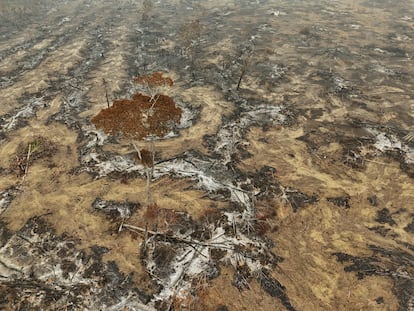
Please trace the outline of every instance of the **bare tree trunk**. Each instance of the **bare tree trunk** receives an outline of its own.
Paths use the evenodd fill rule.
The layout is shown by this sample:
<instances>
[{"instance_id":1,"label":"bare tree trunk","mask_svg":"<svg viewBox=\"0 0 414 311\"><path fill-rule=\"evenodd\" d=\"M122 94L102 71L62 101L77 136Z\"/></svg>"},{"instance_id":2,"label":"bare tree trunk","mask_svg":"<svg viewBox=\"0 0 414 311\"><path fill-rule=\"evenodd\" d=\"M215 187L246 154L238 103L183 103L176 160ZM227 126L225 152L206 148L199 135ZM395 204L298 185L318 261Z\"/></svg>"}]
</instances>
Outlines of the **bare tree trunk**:
<instances>
[{"instance_id":1,"label":"bare tree trunk","mask_svg":"<svg viewBox=\"0 0 414 311\"><path fill-rule=\"evenodd\" d=\"M147 167L146 172L147 177L146 186L146 205L149 206L150 206L151 202L151 192L150 188L151 176L151 168L149 167Z\"/></svg>"},{"instance_id":2,"label":"bare tree trunk","mask_svg":"<svg viewBox=\"0 0 414 311\"><path fill-rule=\"evenodd\" d=\"M107 103L107 107L110 108L110 104L109 99L107 88L107 83L105 79L103 77L103 82L105 93Z\"/></svg>"},{"instance_id":3,"label":"bare tree trunk","mask_svg":"<svg viewBox=\"0 0 414 311\"><path fill-rule=\"evenodd\" d=\"M150 183L152 178L153 172L153 163L151 167L146 167L146 206L149 206L151 203L151 194ZM143 161L142 160L142 156L140 151L138 147L135 143L136 142L132 142L132 144L137 153L139 160Z\"/></svg>"},{"instance_id":4,"label":"bare tree trunk","mask_svg":"<svg viewBox=\"0 0 414 311\"><path fill-rule=\"evenodd\" d=\"M239 90L241 83L243 77L245 73L245 69L242 69L241 75L240 75L237 86L236 90Z\"/></svg>"},{"instance_id":5,"label":"bare tree trunk","mask_svg":"<svg viewBox=\"0 0 414 311\"><path fill-rule=\"evenodd\" d=\"M155 157L155 144L153 139L151 139L150 152L151 152L152 160L151 173L152 177L154 175L154 171Z\"/></svg>"},{"instance_id":6,"label":"bare tree trunk","mask_svg":"<svg viewBox=\"0 0 414 311\"><path fill-rule=\"evenodd\" d=\"M246 59L245 61L244 59L243 64L240 77L239 78L236 90L239 90L243 77L245 74L247 70L247 66L248 64Z\"/></svg>"}]
</instances>

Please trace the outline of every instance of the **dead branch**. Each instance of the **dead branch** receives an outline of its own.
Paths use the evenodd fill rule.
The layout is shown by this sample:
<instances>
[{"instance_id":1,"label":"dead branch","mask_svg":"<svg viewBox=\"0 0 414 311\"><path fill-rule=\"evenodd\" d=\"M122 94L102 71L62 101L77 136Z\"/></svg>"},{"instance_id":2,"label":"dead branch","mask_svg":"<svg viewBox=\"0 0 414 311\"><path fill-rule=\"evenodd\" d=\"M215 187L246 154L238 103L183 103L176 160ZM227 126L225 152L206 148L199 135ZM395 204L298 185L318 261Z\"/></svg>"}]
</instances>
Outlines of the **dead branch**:
<instances>
[{"instance_id":1,"label":"dead branch","mask_svg":"<svg viewBox=\"0 0 414 311\"><path fill-rule=\"evenodd\" d=\"M134 148L138 155L139 160L142 161L142 156L140 151L138 147L135 143L136 142L132 142L132 144Z\"/></svg>"},{"instance_id":2,"label":"dead branch","mask_svg":"<svg viewBox=\"0 0 414 311\"><path fill-rule=\"evenodd\" d=\"M139 227L127 224L123 224L123 226L122 227L130 230L134 232L144 233L145 234L153 236L161 236L168 240L171 240L177 242L186 244L191 246L196 245L207 247L226 249L234 250L234 248L232 247L227 246L222 243L216 243L212 242L208 243L190 239L181 238L171 234L166 234L168 233L154 231Z\"/></svg>"},{"instance_id":3,"label":"dead branch","mask_svg":"<svg viewBox=\"0 0 414 311\"><path fill-rule=\"evenodd\" d=\"M247 60L244 60L243 62L243 66L241 72L241 74L239 78L236 90L239 90L243 76L244 76L247 70L248 63Z\"/></svg>"},{"instance_id":4,"label":"dead branch","mask_svg":"<svg viewBox=\"0 0 414 311\"><path fill-rule=\"evenodd\" d=\"M105 93L107 104L108 109L110 106L108 94L107 89L107 83L105 79L103 77L103 81Z\"/></svg>"}]
</instances>

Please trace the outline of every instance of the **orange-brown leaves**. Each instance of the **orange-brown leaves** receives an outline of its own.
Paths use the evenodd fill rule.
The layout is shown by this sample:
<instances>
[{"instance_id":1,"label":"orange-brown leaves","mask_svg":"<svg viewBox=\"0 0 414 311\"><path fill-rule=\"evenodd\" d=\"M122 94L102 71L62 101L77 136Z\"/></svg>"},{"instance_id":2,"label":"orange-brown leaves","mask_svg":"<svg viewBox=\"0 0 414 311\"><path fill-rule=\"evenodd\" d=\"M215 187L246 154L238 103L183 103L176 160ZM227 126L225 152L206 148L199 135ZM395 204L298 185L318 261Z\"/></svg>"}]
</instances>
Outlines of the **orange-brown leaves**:
<instances>
[{"instance_id":1,"label":"orange-brown leaves","mask_svg":"<svg viewBox=\"0 0 414 311\"><path fill-rule=\"evenodd\" d=\"M138 93L130 99L115 100L112 106L103 110L91 120L96 127L102 129L108 134L113 135L117 133L121 133L127 137L138 140L152 135L154 136L163 137L171 131L174 125L180 122L182 112L181 108L177 107L173 99L165 95L157 95L151 102L151 97Z\"/></svg>"},{"instance_id":2,"label":"orange-brown leaves","mask_svg":"<svg viewBox=\"0 0 414 311\"><path fill-rule=\"evenodd\" d=\"M103 110L97 115L92 120L96 127L102 129L108 134L122 133L126 137L139 140L151 136L162 137L169 133L175 125L180 122L182 112L181 108L177 107L171 97L151 92L151 97L140 93L133 95L132 99L115 100L112 106ZM149 75L143 75L134 79L134 82L145 85L150 89L162 86L173 86L173 80L167 77L163 77L161 72L155 72Z\"/></svg>"},{"instance_id":3,"label":"orange-brown leaves","mask_svg":"<svg viewBox=\"0 0 414 311\"><path fill-rule=\"evenodd\" d=\"M149 75L144 75L134 78L134 82L140 84L147 85L151 87L162 86L171 86L173 85L173 81L171 78L167 77L163 77L161 72L154 72L153 74Z\"/></svg>"}]
</instances>

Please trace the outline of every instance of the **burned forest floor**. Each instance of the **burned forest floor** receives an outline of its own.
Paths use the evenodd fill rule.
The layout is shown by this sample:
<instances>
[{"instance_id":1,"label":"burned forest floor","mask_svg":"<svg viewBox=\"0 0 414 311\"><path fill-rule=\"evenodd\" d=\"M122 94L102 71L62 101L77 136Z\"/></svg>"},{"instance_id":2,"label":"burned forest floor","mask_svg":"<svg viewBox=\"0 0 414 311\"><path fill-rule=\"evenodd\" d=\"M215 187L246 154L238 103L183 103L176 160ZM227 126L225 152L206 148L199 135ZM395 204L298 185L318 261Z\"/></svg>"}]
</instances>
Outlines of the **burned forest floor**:
<instances>
[{"instance_id":1,"label":"burned forest floor","mask_svg":"<svg viewBox=\"0 0 414 311\"><path fill-rule=\"evenodd\" d=\"M377 0L299 1L194 1L76 0L0 1L0 309L5 310L320 310L414 310L414 2ZM158 136L133 140L118 133L104 133L91 120L114 103L129 102L131 98L163 100L146 108L160 118ZM155 90L135 82L139 76L162 73L169 85ZM177 123L170 127L164 102L174 111ZM137 151L153 150L153 156L139 162ZM132 122L125 116L119 122Z\"/></svg>"}]
</instances>

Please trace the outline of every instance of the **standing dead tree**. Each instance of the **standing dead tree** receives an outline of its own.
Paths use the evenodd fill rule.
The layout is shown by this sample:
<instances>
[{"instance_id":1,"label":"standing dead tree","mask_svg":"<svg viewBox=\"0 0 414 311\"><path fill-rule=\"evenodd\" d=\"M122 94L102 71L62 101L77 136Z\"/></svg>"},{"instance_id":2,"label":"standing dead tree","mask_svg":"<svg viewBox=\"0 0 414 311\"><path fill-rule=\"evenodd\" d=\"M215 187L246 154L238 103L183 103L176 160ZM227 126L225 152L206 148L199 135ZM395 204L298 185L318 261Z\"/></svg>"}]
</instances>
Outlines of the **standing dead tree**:
<instances>
[{"instance_id":1,"label":"standing dead tree","mask_svg":"<svg viewBox=\"0 0 414 311\"><path fill-rule=\"evenodd\" d=\"M103 80L104 89L105 91L105 95L108 109L110 106L108 93L107 86L107 82L103 77L102 81Z\"/></svg>"},{"instance_id":2,"label":"standing dead tree","mask_svg":"<svg viewBox=\"0 0 414 311\"><path fill-rule=\"evenodd\" d=\"M156 72L151 75L147 75L135 78L134 82L144 85L149 93L149 95L138 93L134 94L131 99L125 99L115 100L111 107L104 109L91 120L96 127L103 129L108 135L115 135L119 133L130 139L133 146L137 153L137 157L146 169L147 185L147 206L151 204L150 183L153 175L154 157L154 139L166 136L181 119L182 110L177 106L172 98L158 93L162 86L172 86L173 82L170 78L163 77L161 73ZM136 142L140 140L150 140L150 152L146 149L139 149Z\"/></svg>"},{"instance_id":3,"label":"standing dead tree","mask_svg":"<svg viewBox=\"0 0 414 311\"><path fill-rule=\"evenodd\" d=\"M248 61L247 59L243 59L243 64L241 69L241 73L239 78L236 90L239 90L240 88L240 87L243 77L245 74L247 70L248 65Z\"/></svg>"},{"instance_id":4,"label":"standing dead tree","mask_svg":"<svg viewBox=\"0 0 414 311\"><path fill-rule=\"evenodd\" d=\"M146 91L150 96L151 107L147 110L147 114L143 116L146 120L154 114L154 108L160 98L162 102L165 99L161 97L162 90L166 87L173 87L173 80L168 77L163 77L162 73L158 72L155 72L150 75L142 75L135 78L134 82L143 86L146 90ZM152 163L154 163L155 149L154 140L157 135L148 135L147 139L150 141L150 152L152 159ZM171 126L175 125L173 119L173 124L167 125L166 129L171 131ZM151 174L153 174L153 164L150 166L152 167ZM165 133L161 136L167 135L168 131ZM140 156L139 152L137 156ZM141 158L141 161L145 164ZM179 120L176 122L177 124ZM181 117L181 111L180 114Z\"/></svg>"}]
</instances>

